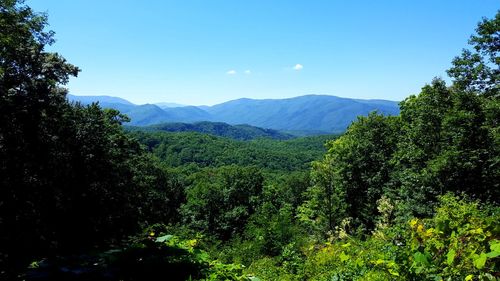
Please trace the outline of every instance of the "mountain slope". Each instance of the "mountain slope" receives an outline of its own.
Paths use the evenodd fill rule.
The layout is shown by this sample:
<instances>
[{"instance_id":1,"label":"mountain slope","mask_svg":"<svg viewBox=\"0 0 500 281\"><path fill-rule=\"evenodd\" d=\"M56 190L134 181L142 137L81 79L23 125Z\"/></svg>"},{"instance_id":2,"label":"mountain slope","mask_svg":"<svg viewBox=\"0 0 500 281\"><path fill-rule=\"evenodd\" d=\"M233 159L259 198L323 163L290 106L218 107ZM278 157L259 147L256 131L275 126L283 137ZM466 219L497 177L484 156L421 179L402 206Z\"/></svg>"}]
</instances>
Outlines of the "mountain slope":
<instances>
[{"instance_id":1,"label":"mountain slope","mask_svg":"<svg viewBox=\"0 0 500 281\"><path fill-rule=\"evenodd\" d=\"M67 97L70 101L79 102L83 104L90 104L94 102L104 103L111 104L117 104L134 105L134 104L122 98L110 96L103 95L95 96L80 96L68 94Z\"/></svg>"},{"instance_id":2,"label":"mountain slope","mask_svg":"<svg viewBox=\"0 0 500 281\"><path fill-rule=\"evenodd\" d=\"M163 109L168 108L183 107L188 105L178 104L179 103L164 102L158 102L160 103L155 103L155 105L156 105Z\"/></svg>"},{"instance_id":3,"label":"mountain slope","mask_svg":"<svg viewBox=\"0 0 500 281\"><path fill-rule=\"evenodd\" d=\"M188 122L205 121L209 121L213 120L213 116L204 110L199 108L195 106L183 106L185 107L164 108L163 110L172 116L172 118L162 122Z\"/></svg>"},{"instance_id":4,"label":"mountain slope","mask_svg":"<svg viewBox=\"0 0 500 281\"><path fill-rule=\"evenodd\" d=\"M239 140L250 140L260 138L267 138L279 140L286 140L294 138L294 136L271 129L265 129L248 125L230 125L226 123L218 122L210 122L204 121L190 124L188 123L165 123L143 127L130 127L131 130L159 131L174 132L195 132L202 133Z\"/></svg>"},{"instance_id":5,"label":"mountain slope","mask_svg":"<svg viewBox=\"0 0 500 281\"><path fill-rule=\"evenodd\" d=\"M240 99L216 105L206 109L217 120L232 124L245 123L260 127L292 131L302 131L313 130L331 132L339 132L345 130L350 123L360 115L366 115L372 111L377 110L381 113L389 115L395 115L399 113L399 108L397 102L377 100L357 100L332 96L320 95L309 95L286 99L268 99L264 100Z\"/></svg>"}]
</instances>

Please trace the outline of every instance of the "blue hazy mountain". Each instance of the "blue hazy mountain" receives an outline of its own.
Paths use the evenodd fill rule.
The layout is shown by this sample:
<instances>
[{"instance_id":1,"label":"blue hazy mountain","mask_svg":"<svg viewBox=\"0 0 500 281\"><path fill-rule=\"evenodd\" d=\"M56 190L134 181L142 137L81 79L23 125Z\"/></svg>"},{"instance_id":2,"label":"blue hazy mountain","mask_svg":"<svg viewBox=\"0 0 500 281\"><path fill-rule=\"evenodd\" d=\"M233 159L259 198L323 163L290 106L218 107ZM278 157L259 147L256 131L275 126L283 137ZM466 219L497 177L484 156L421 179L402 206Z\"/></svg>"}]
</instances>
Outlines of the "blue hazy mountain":
<instances>
[{"instance_id":1,"label":"blue hazy mountain","mask_svg":"<svg viewBox=\"0 0 500 281\"><path fill-rule=\"evenodd\" d=\"M327 95L309 95L283 99L251 99L245 98L234 100L211 106L203 106L161 107L156 104L135 105L123 99L106 96L77 96L69 95L68 98L72 101L79 101L85 104L95 101L99 102L101 106L117 109L131 118L130 125L141 126L170 122L191 123L201 121L224 122L232 125L243 124L264 128L290 132L300 132L299 134L339 133L345 130L349 124L359 116L365 116L370 112L375 110L384 115L395 115L399 114L398 102L385 100L367 100L344 98Z\"/></svg>"},{"instance_id":2,"label":"blue hazy mountain","mask_svg":"<svg viewBox=\"0 0 500 281\"><path fill-rule=\"evenodd\" d=\"M158 102L160 103L155 103L155 105L156 105L163 109L167 108L184 107L188 105L185 105L176 103L166 102Z\"/></svg>"},{"instance_id":3,"label":"blue hazy mountain","mask_svg":"<svg viewBox=\"0 0 500 281\"><path fill-rule=\"evenodd\" d=\"M380 113L387 115L395 115L399 114L399 109L398 102L382 100L364 100L344 98L326 95L308 95L285 99L267 99L259 100L246 98L230 101L213 106L206 109L215 119L231 124L239 124L243 123L265 128L288 131L308 131L313 130L327 132L340 132L346 129L348 125L360 115L366 115L370 112L376 110Z\"/></svg>"},{"instance_id":4,"label":"blue hazy mountain","mask_svg":"<svg viewBox=\"0 0 500 281\"><path fill-rule=\"evenodd\" d=\"M127 115L131 120L130 125L143 126L167 122L184 122L207 121L211 120L210 114L203 110L195 106L167 107L166 103L154 104L150 104L136 105L124 99L115 97L105 96L84 96L68 95L68 99L73 102L79 102L83 104L90 104L93 102L98 102L101 107L117 109L122 113ZM160 107L164 105L164 109ZM171 102L170 105L174 105Z\"/></svg>"},{"instance_id":5,"label":"blue hazy mountain","mask_svg":"<svg viewBox=\"0 0 500 281\"><path fill-rule=\"evenodd\" d=\"M134 105L134 104L127 100L122 98L110 96L103 95L95 96L80 96L68 94L67 97L70 101L79 102L83 104L90 104L93 102L98 102L101 104L119 104L130 105Z\"/></svg>"}]
</instances>

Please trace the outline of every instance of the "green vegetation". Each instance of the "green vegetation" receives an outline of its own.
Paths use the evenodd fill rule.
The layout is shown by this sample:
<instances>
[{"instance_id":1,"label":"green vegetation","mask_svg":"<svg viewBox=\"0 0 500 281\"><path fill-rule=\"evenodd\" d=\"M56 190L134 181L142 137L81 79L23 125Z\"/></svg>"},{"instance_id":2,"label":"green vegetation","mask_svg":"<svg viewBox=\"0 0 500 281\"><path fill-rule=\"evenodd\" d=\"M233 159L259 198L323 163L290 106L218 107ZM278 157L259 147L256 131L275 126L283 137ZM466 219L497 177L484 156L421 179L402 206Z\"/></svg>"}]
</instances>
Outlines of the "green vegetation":
<instances>
[{"instance_id":1,"label":"green vegetation","mask_svg":"<svg viewBox=\"0 0 500 281\"><path fill-rule=\"evenodd\" d=\"M281 140L261 138L245 141L191 132L125 131L122 124L129 119L115 110L102 109L96 104L68 103L63 85L80 71L57 54L46 52L45 47L53 43L53 33L44 30L46 18L14 0L0 0L0 280L387 280L498 280L500 276L500 175L498 86L500 11L494 19L482 21L470 41L473 47L455 59L449 73L453 80L451 87L438 78L401 103L401 116L385 116L375 112L352 123L342 136L321 136Z\"/></svg>"},{"instance_id":2,"label":"green vegetation","mask_svg":"<svg viewBox=\"0 0 500 281\"><path fill-rule=\"evenodd\" d=\"M284 141L277 141L269 139L258 139L250 141L239 141L198 133L147 132L140 130L131 132L131 135L145 145L147 149L159 158L164 163L172 167L180 167L188 165L199 167L217 167L234 164L242 166L257 166L266 170L279 171L290 171L307 169L311 161L319 159L326 151L324 145L326 140L335 138L337 136L329 135L300 138Z\"/></svg>"},{"instance_id":3,"label":"green vegetation","mask_svg":"<svg viewBox=\"0 0 500 281\"><path fill-rule=\"evenodd\" d=\"M204 122L188 123L165 123L153 125L145 127L127 127L127 129L132 130L160 131L173 132L197 132L239 140L250 140L258 138L268 138L280 140L285 140L293 138L294 136L271 129L265 129L248 125L231 125L220 122L214 122L202 121Z\"/></svg>"}]
</instances>

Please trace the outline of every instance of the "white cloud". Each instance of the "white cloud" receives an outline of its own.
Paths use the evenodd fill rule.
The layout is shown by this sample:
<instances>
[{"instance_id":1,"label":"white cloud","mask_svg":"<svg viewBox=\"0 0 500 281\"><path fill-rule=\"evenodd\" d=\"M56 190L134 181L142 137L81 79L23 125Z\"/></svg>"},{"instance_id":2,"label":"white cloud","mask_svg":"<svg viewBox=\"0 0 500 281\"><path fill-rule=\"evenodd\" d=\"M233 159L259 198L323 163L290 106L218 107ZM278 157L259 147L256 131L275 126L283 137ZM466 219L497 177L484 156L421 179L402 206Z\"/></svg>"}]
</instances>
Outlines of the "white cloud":
<instances>
[{"instance_id":1,"label":"white cloud","mask_svg":"<svg viewBox=\"0 0 500 281\"><path fill-rule=\"evenodd\" d=\"M251 70L245 70L245 72L244 73L248 75L251 74Z\"/></svg>"},{"instance_id":2,"label":"white cloud","mask_svg":"<svg viewBox=\"0 0 500 281\"><path fill-rule=\"evenodd\" d=\"M235 75L237 73L236 70L230 70L226 72L226 74L231 75Z\"/></svg>"},{"instance_id":3,"label":"white cloud","mask_svg":"<svg viewBox=\"0 0 500 281\"><path fill-rule=\"evenodd\" d=\"M294 70L299 71L303 69L303 65L301 64L296 64L293 68Z\"/></svg>"}]
</instances>

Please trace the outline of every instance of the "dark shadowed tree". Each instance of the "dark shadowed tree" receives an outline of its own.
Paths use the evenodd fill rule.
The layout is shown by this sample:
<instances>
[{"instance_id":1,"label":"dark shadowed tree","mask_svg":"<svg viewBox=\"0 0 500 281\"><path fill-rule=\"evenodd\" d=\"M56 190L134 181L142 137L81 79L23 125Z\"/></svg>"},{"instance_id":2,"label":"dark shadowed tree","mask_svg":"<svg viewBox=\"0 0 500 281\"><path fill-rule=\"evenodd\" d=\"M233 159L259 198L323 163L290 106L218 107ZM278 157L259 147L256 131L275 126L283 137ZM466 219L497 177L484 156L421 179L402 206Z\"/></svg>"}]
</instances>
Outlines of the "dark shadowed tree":
<instances>
[{"instance_id":1,"label":"dark shadowed tree","mask_svg":"<svg viewBox=\"0 0 500 281\"><path fill-rule=\"evenodd\" d=\"M136 231L147 215L159 214L151 208L165 209L167 214L173 214L169 208L175 208L165 194L170 191L178 195L173 183L167 180L163 169L150 158L144 155L139 143L124 133L121 124L128 119L114 110L103 110L95 104L89 106L73 105L66 100L67 89L60 87L68 82L69 76L76 76L79 70L58 54L45 51L46 47L54 42L53 32L44 30L48 20L45 15L35 13L21 2L10 0L0 0L0 280L14 273L34 259L54 254L84 251L103 244L117 241L125 235ZM148 221L154 221L156 217L149 217ZM166 220L165 215L158 216Z\"/></svg>"}]
</instances>

